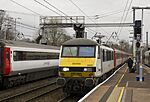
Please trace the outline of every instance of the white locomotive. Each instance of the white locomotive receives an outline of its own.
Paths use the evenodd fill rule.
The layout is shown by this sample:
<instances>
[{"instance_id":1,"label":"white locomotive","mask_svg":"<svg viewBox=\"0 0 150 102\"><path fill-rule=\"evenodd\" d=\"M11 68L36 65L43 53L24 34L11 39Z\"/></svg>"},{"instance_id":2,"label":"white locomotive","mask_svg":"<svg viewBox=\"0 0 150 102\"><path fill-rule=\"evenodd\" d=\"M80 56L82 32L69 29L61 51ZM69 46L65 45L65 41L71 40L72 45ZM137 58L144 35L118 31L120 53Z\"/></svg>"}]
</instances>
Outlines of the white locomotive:
<instances>
[{"instance_id":1,"label":"white locomotive","mask_svg":"<svg viewBox=\"0 0 150 102\"><path fill-rule=\"evenodd\" d=\"M78 39L73 39L68 41L63 44L62 44L60 53L59 66L59 76L60 76L57 81L57 84L63 86L65 92L70 93L83 93L88 90L92 88L96 85L102 81L127 60L129 54L125 52L105 46L102 45L102 46L98 43L92 40L88 39L80 38L76 38Z\"/></svg>"}]
</instances>

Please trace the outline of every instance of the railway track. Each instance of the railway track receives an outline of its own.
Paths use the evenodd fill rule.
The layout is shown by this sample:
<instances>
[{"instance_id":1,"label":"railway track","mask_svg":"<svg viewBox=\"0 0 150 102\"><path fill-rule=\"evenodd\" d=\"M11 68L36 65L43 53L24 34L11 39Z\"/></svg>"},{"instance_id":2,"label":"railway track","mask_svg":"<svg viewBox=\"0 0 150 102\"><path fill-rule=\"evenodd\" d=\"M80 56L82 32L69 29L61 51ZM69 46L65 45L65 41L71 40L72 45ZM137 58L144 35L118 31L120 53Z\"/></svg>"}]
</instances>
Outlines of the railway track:
<instances>
[{"instance_id":1,"label":"railway track","mask_svg":"<svg viewBox=\"0 0 150 102\"><path fill-rule=\"evenodd\" d=\"M43 93L39 95L33 97L25 101L26 102L30 102L45 95L57 90L61 88L59 85L58 87L54 87L54 88Z\"/></svg>"},{"instance_id":2,"label":"railway track","mask_svg":"<svg viewBox=\"0 0 150 102\"><path fill-rule=\"evenodd\" d=\"M58 102L62 102L66 100L68 98L69 98L70 95L66 95L66 96L57 101Z\"/></svg>"},{"instance_id":3,"label":"railway track","mask_svg":"<svg viewBox=\"0 0 150 102\"><path fill-rule=\"evenodd\" d=\"M84 96L80 95L74 94L76 95L73 94L71 95L67 95L58 101L56 102L76 102L82 98Z\"/></svg>"},{"instance_id":4,"label":"railway track","mask_svg":"<svg viewBox=\"0 0 150 102\"><path fill-rule=\"evenodd\" d=\"M13 95L10 95L6 97L1 98L0 101L1 102L7 102L5 101L10 102L10 101L13 102L29 102L33 100L43 96L56 90L61 88L61 87L56 85L56 81L53 82L45 84L42 85L34 88L29 89L25 91L20 92Z\"/></svg>"}]
</instances>

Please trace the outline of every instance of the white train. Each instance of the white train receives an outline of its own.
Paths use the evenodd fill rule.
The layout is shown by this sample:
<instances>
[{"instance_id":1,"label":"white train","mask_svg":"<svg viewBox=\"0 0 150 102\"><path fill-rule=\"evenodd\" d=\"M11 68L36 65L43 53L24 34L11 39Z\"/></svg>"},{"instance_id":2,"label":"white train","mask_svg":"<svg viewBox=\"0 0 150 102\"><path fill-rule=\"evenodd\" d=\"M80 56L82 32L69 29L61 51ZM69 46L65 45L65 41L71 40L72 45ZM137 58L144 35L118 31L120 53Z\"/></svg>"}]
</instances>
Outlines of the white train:
<instances>
[{"instance_id":1,"label":"white train","mask_svg":"<svg viewBox=\"0 0 150 102\"><path fill-rule=\"evenodd\" d=\"M0 41L0 86L3 87L9 87L13 86L17 84L28 82L30 81L39 79L44 78L49 76L53 76L57 74L57 69L59 61L59 49L58 47L42 45L30 43L28 43L17 41L6 41L2 40L4 41Z\"/></svg>"},{"instance_id":2,"label":"white train","mask_svg":"<svg viewBox=\"0 0 150 102\"><path fill-rule=\"evenodd\" d=\"M66 42L61 46L59 65L59 76L60 76L57 81L58 86L59 85L62 85L64 89L64 92L71 93L83 93L89 90L102 81L126 61L129 55L128 53L115 49L101 45L96 42L89 39L79 38L75 39L73 39Z\"/></svg>"},{"instance_id":3,"label":"white train","mask_svg":"<svg viewBox=\"0 0 150 102\"><path fill-rule=\"evenodd\" d=\"M145 54L144 64L148 66L150 66L150 50L148 51L147 51L143 54Z\"/></svg>"}]
</instances>

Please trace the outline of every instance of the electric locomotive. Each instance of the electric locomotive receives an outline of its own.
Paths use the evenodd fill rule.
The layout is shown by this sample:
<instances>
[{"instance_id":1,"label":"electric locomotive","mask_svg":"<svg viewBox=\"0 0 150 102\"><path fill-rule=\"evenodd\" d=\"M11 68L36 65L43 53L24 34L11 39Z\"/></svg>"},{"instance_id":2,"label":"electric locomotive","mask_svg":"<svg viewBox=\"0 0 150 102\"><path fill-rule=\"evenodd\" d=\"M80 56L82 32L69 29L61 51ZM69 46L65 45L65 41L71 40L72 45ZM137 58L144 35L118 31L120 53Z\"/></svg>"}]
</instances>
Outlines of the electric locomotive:
<instances>
[{"instance_id":1,"label":"electric locomotive","mask_svg":"<svg viewBox=\"0 0 150 102\"><path fill-rule=\"evenodd\" d=\"M73 39L68 41L63 44L62 44L60 53L59 66L59 76L60 76L57 80L57 84L60 85L64 86L63 87L64 92L69 93L85 93L90 90L96 85L100 83L102 81L115 70L116 67L121 64L125 61L125 58L121 58L127 53L122 54L122 52L118 50L115 50L111 48L104 46L100 46L100 44L92 40L88 39L80 38L76 38L78 39Z\"/></svg>"}]
</instances>

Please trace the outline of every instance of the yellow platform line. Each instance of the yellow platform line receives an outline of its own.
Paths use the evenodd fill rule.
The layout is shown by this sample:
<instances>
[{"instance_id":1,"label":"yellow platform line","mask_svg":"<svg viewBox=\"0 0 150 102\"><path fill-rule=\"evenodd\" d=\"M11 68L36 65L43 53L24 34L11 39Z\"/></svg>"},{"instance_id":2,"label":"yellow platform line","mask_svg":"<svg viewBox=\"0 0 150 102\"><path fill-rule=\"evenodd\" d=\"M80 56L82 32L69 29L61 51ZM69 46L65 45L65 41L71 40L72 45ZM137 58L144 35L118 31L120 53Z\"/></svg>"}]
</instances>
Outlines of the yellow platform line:
<instances>
[{"instance_id":1,"label":"yellow platform line","mask_svg":"<svg viewBox=\"0 0 150 102\"><path fill-rule=\"evenodd\" d=\"M122 97L125 89L125 87L123 87L119 96L118 101L119 102L121 102Z\"/></svg>"},{"instance_id":2,"label":"yellow platform line","mask_svg":"<svg viewBox=\"0 0 150 102\"><path fill-rule=\"evenodd\" d=\"M123 94L125 90L125 87L123 87L119 90L122 90L119 92L118 99L117 97L116 102L121 102ZM111 92L114 93L115 92L121 81L125 75L126 71L127 73L127 67L123 74L118 81L113 91ZM108 102L112 102L112 100L110 101L111 98L106 101ZM111 95L110 97L112 97Z\"/></svg>"},{"instance_id":3,"label":"yellow platform line","mask_svg":"<svg viewBox=\"0 0 150 102\"><path fill-rule=\"evenodd\" d=\"M126 72L127 72L127 67L124 73L121 77L117 83L115 87L119 87L118 86L123 78Z\"/></svg>"},{"instance_id":4,"label":"yellow platform line","mask_svg":"<svg viewBox=\"0 0 150 102\"><path fill-rule=\"evenodd\" d=\"M125 89L125 87L123 87L119 96L118 101L119 102L121 102L122 97ZM127 72L127 67L124 73L121 77L116 86L117 88L123 78L126 72Z\"/></svg>"}]
</instances>

